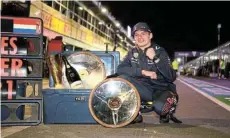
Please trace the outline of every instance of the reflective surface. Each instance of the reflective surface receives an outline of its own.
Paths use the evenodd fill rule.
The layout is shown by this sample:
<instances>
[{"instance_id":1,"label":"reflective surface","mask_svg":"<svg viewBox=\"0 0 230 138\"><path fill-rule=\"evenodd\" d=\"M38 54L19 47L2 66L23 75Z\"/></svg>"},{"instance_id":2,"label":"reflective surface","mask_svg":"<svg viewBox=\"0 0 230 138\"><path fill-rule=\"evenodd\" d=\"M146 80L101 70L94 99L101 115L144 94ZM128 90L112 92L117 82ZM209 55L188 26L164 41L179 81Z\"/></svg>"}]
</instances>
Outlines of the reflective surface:
<instances>
[{"instance_id":1,"label":"reflective surface","mask_svg":"<svg viewBox=\"0 0 230 138\"><path fill-rule=\"evenodd\" d=\"M91 93L90 100L91 112L94 118L101 124L107 127L121 127L126 125L130 123L135 117L139 110L140 104L140 98L135 88L128 82L120 78L114 78L103 81L97 88L95 88Z\"/></svg>"},{"instance_id":2,"label":"reflective surface","mask_svg":"<svg viewBox=\"0 0 230 138\"><path fill-rule=\"evenodd\" d=\"M64 87L67 88L75 88L73 89L79 88L92 89L98 84L105 78L105 68L101 60L95 55L89 52L77 52L72 54L67 57L68 62L70 63L72 67L74 67L79 74L81 79L81 82L76 82L70 85L67 80L65 71L65 67L63 64L62 69L62 82Z\"/></svg>"}]
</instances>

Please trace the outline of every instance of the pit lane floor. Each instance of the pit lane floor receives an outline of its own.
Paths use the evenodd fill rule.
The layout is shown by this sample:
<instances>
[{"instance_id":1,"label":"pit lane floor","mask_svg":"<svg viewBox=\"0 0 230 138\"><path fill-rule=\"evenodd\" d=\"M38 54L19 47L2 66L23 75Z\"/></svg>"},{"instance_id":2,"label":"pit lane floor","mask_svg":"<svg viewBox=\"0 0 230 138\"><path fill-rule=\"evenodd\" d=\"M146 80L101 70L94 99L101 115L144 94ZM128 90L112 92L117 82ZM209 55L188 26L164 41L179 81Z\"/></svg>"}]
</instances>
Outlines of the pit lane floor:
<instances>
[{"instance_id":1,"label":"pit lane floor","mask_svg":"<svg viewBox=\"0 0 230 138\"><path fill-rule=\"evenodd\" d=\"M67 125L47 125L41 124L37 126L27 127L7 127L3 128L1 133L2 137L9 138L70 138L126 138L130 137L135 138L197 138L230 138L230 112L193 89L184 83L182 79L176 81L178 92L180 99L176 115L180 119L184 122L181 124L159 124L159 119L155 113L149 113L143 114L144 118L144 122L139 124L131 124L123 128L118 128L114 129L110 128L105 128L102 126L97 124L95 125L81 125L77 124ZM44 83L46 87L48 83L45 79Z\"/></svg>"}]
</instances>

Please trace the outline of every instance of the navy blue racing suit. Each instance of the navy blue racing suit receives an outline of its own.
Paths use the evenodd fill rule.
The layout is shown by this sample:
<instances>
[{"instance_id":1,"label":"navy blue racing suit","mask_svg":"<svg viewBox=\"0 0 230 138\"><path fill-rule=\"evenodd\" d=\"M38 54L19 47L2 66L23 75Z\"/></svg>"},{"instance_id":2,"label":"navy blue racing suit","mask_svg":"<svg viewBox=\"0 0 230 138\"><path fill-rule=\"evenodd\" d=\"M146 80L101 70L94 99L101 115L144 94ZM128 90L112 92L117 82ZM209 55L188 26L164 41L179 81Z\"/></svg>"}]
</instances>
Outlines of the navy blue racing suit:
<instances>
[{"instance_id":1,"label":"navy blue racing suit","mask_svg":"<svg viewBox=\"0 0 230 138\"><path fill-rule=\"evenodd\" d=\"M176 73L171 66L171 64L170 59L165 49L154 43L150 46L156 51L157 60L152 60L147 57L146 54L147 49L146 48L143 52L140 48L135 48L131 49L123 60L119 65L118 67L117 74L121 77L127 80L133 84L135 86L139 93L142 101L152 101L156 98L157 92L168 91L175 92L176 94L176 87L174 83L173 83L176 79ZM157 80L154 80L149 77L143 76L141 72L141 70L146 70L156 72L157 76Z\"/></svg>"}]
</instances>

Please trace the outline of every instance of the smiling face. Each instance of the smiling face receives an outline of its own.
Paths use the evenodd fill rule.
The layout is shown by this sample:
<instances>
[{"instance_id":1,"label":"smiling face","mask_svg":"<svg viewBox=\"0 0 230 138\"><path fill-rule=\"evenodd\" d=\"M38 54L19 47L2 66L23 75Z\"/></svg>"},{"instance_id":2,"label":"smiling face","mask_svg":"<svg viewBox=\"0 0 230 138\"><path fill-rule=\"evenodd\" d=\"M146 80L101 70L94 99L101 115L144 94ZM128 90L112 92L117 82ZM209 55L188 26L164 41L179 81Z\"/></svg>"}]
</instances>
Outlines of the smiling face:
<instances>
[{"instance_id":1,"label":"smiling face","mask_svg":"<svg viewBox=\"0 0 230 138\"><path fill-rule=\"evenodd\" d=\"M148 32L149 31L137 30L134 35L134 39L136 44L139 48L143 49L150 46L151 44L151 40L153 36L152 33Z\"/></svg>"}]
</instances>

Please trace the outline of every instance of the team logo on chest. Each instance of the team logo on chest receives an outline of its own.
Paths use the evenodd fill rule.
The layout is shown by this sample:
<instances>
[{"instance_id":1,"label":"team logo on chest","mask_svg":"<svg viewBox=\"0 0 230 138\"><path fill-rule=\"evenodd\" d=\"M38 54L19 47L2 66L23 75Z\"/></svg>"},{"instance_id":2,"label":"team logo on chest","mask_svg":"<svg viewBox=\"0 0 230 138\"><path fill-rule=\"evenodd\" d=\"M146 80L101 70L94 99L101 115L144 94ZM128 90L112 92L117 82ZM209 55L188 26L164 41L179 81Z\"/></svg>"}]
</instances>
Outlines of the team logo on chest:
<instances>
[{"instance_id":1,"label":"team logo on chest","mask_svg":"<svg viewBox=\"0 0 230 138\"><path fill-rule=\"evenodd\" d=\"M133 52L133 57L137 59L139 55L136 51L134 54Z\"/></svg>"},{"instance_id":2,"label":"team logo on chest","mask_svg":"<svg viewBox=\"0 0 230 138\"><path fill-rule=\"evenodd\" d=\"M131 62L138 63L138 59L139 53L135 52L134 51L133 56L131 59Z\"/></svg>"}]
</instances>

